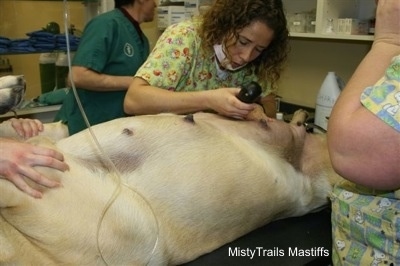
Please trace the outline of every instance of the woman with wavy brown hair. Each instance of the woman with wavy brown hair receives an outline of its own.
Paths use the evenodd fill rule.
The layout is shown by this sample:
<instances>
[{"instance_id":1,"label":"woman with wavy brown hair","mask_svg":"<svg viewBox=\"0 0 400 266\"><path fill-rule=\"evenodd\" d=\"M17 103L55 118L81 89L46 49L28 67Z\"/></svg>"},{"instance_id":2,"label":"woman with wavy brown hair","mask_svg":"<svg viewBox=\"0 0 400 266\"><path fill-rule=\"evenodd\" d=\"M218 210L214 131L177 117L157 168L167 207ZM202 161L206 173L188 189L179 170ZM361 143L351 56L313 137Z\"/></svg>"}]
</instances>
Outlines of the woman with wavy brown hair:
<instances>
[{"instance_id":1,"label":"woman with wavy brown hair","mask_svg":"<svg viewBox=\"0 0 400 266\"><path fill-rule=\"evenodd\" d=\"M237 97L241 87L253 81L258 82L261 86L263 91L259 101L263 106L268 116L273 117L276 110L274 96L277 82L288 54L288 31L282 0L215 0L211 7L203 15L169 26L161 36L147 60L137 72L129 88L124 101L124 109L126 113L132 115L151 114L163 112L169 112L181 114L202 111L212 111L229 117L244 118L255 108L254 104L241 102Z\"/></svg>"}]
</instances>

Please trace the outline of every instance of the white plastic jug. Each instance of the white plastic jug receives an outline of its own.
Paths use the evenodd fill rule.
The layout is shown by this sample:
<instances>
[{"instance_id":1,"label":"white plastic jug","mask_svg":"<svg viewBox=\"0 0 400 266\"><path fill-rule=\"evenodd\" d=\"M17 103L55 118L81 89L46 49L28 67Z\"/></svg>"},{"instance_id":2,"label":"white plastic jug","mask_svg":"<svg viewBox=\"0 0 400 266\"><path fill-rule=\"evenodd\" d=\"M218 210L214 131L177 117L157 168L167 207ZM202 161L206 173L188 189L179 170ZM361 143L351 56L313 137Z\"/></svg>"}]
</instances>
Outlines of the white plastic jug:
<instances>
[{"instance_id":1,"label":"white plastic jug","mask_svg":"<svg viewBox=\"0 0 400 266\"><path fill-rule=\"evenodd\" d=\"M344 86L345 85L342 79L341 79L333 72L328 72L328 73L321 86L317 96L316 103L315 115L315 119L314 123L324 129L327 130L329 116L330 116L332 109Z\"/></svg>"}]
</instances>

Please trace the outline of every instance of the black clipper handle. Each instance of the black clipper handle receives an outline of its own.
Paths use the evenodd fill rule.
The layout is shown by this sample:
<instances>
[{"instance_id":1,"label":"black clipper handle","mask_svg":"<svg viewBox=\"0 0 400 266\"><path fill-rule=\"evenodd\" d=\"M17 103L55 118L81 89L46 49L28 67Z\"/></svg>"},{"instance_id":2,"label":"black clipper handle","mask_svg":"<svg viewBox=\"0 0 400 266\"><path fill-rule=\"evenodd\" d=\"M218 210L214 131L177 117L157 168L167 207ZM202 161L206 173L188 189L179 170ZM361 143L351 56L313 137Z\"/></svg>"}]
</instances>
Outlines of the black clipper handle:
<instances>
[{"instance_id":1,"label":"black clipper handle","mask_svg":"<svg viewBox=\"0 0 400 266\"><path fill-rule=\"evenodd\" d=\"M256 82L252 81L247 85L242 87L237 97L237 98L243 102L248 103L253 103L260 95L262 91L261 86Z\"/></svg>"}]
</instances>

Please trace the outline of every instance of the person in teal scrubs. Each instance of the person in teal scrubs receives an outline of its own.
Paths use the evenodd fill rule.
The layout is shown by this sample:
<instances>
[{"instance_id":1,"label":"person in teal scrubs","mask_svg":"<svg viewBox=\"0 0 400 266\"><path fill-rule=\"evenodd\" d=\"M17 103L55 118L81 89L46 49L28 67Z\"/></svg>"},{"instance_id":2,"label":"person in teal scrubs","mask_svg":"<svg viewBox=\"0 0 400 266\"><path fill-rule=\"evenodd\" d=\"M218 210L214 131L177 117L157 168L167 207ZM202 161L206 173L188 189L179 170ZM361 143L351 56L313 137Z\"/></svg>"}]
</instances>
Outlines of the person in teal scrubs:
<instances>
[{"instance_id":1,"label":"person in teal scrubs","mask_svg":"<svg viewBox=\"0 0 400 266\"><path fill-rule=\"evenodd\" d=\"M139 67L143 64L149 53L149 41L140 28L140 23L153 21L156 4L154 0L115 0L115 9L95 17L86 25L78 48L72 62L71 76L90 125L94 125L124 116L123 102L126 91ZM70 136L88 127L87 126L71 89L55 119L63 121L68 127Z\"/></svg>"}]
</instances>

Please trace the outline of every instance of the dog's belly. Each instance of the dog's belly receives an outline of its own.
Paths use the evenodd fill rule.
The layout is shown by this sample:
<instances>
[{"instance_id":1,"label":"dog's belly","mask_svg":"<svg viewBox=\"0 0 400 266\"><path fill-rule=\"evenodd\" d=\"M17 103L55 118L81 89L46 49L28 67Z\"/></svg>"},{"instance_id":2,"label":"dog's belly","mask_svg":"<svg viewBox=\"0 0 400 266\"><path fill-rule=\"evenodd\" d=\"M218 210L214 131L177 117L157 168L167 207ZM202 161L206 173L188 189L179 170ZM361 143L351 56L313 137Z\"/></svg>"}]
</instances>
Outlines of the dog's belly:
<instances>
[{"instance_id":1,"label":"dog's belly","mask_svg":"<svg viewBox=\"0 0 400 266\"><path fill-rule=\"evenodd\" d=\"M24 245L27 250L11 252L17 259L22 253L35 255L37 245L47 253L40 255L58 258L58 262L69 263L83 262L90 264L104 263L103 259L109 264L129 264L142 265L148 262L152 265L184 263L212 250L270 221L290 216L301 215L325 203L329 184L327 180L320 178L310 179L289 163L285 155L291 149L292 141L276 143L276 139L285 134L292 135L288 125L282 124L271 125L266 127L265 123L232 121L212 115L198 114L194 118L170 115L146 116L120 119L95 126L93 130L105 154L114 162L117 172L108 170L87 130L60 141L55 145L64 153L71 170L65 174L49 169L42 169L46 175L61 179L65 187L46 191L42 200L33 199L1 181L0 187L3 191L0 201L2 217L23 234L15 232L16 238L26 237ZM266 136L275 132L274 128L281 130L276 137ZM18 245L18 240L9 240L10 245ZM46 233L47 228L52 228L51 233ZM16 207L10 209L4 208L11 205ZM316 187L321 188L320 192L315 191ZM157 240L156 250L152 251Z\"/></svg>"}]
</instances>

